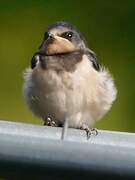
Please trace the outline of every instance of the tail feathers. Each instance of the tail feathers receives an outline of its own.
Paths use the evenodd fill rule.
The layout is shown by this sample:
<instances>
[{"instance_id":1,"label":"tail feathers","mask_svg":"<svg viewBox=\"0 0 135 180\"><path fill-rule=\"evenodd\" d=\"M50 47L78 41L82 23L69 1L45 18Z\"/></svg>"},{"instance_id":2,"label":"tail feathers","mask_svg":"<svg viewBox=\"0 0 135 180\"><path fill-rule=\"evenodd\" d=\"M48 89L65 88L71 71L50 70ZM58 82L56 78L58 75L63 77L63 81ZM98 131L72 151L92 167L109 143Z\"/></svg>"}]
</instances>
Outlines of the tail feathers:
<instances>
[{"instance_id":1,"label":"tail feathers","mask_svg":"<svg viewBox=\"0 0 135 180\"><path fill-rule=\"evenodd\" d=\"M61 136L61 140L64 140L65 139L67 135L68 125L68 119L66 117L64 121L64 127L63 125Z\"/></svg>"}]
</instances>

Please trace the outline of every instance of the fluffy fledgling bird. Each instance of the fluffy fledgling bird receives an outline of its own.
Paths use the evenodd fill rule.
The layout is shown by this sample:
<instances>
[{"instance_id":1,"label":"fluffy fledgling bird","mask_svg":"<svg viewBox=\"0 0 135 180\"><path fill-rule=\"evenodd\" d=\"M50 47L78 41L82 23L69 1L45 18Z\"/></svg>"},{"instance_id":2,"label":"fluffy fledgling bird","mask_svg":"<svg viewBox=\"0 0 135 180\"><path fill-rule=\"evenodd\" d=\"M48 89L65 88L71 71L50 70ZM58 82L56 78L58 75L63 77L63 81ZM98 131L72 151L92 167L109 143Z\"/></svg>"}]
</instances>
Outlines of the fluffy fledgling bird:
<instances>
[{"instance_id":1,"label":"fluffy fledgling bird","mask_svg":"<svg viewBox=\"0 0 135 180\"><path fill-rule=\"evenodd\" d=\"M69 127L82 129L86 130L88 137L91 133L91 129L96 121L102 118L102 117L110 108L112 104L116 97L117 92L112 78L108 71L103 68L98 64L96 56L94 52L88 48L86 43L83 37L79 31L72 25L68 23L64 22L55 22L57 23L50 25L44 35L43 41L37 51L33 56L31 63L31 67L28 68L25 73L24 95L28 105L33 112L35 114L43 119L46 125L57 126L63 126L65 122L65 128L67 123ZM62 137L64 136L64 129Z\"/></svg>"}]
</instances>

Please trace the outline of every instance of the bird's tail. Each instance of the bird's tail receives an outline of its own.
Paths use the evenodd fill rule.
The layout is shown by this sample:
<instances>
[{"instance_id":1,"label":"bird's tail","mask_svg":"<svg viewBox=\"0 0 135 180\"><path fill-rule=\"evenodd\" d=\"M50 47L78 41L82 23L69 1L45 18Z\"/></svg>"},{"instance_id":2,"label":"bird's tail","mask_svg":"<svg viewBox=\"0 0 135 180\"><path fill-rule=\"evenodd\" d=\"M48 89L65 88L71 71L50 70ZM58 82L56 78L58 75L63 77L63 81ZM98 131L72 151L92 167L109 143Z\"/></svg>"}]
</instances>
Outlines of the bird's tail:
<instances>
[{"instance_id":1,"label":"bird's tail","mask_svg":"<svg viewBox=\"0 0 135 180\"><path fill-rule=\"evenodd\" d=\"M61 140L64 140L67 134L68 124L68 120L65 116L64 124L62 130L61 136Z\"/></svg>"}]
</instances>

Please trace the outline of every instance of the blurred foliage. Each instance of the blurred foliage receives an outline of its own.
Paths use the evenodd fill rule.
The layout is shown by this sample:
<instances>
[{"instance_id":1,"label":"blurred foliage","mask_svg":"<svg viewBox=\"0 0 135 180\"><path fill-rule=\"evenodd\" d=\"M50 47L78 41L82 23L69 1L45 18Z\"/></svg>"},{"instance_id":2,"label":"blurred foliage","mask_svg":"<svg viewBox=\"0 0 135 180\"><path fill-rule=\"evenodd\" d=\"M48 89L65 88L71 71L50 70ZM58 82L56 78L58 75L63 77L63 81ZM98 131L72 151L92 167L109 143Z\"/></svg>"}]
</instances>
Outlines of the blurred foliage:
<instances>
[{"instance_id":1,"label":"blurred foliage","mask_svg":"<svg viewBox=\"0 0 135 180\"><path fill-rule=\"evenodd\" d=\"M55 1L51 0L40 0L36 1L32 0L25 0L21 1L17 0L0 0L0 93L0 119L18 121L41 124L42 122L31 113L26 106L22 94L22 89L23 81L22 74L25 68L29 65L32 55L40 44L45 28L50 24L56 21L64 20L75 24L84 35L88 42L90 48L96 52L100 62L106 66L110 70L114 77L118 90L118 97L111 110L103 119L96 124L96 127L104 129L127 131L134 132L135 130L135 112L134 108L135 102L135 85L134 81L135 75L135 25L134 21L135 15L135 1L131 0L126 1L118 0L120 1L106 0L101 1L95 0L87 0L83 1L79 0L70 0L66 1L60 0Z\"/></svg>"}]
</instances>

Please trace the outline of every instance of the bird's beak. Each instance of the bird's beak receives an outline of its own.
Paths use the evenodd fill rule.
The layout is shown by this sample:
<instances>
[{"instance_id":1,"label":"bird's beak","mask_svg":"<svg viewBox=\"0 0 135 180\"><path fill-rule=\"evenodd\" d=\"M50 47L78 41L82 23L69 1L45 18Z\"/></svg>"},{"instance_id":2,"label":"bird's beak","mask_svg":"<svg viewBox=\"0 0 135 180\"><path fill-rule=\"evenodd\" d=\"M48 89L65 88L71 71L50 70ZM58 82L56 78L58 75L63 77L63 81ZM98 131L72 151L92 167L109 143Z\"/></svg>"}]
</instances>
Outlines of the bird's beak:
<instances>
[{"instance_id":1,"label":"bird's beak","mask_svg":"<svg viewBox=\"0 0 135 180\"><path fill-rule=\"evenodd\" d=\"M66 39L55 35L49 34L48 38L46 39L48 40L43 41L43 42L40 47L39 50L40 53L41 51L41 54L50 55L54 55L68 53L73 52L75 50L75 46L70 41Z\"/></svg>"}]
</instances>

